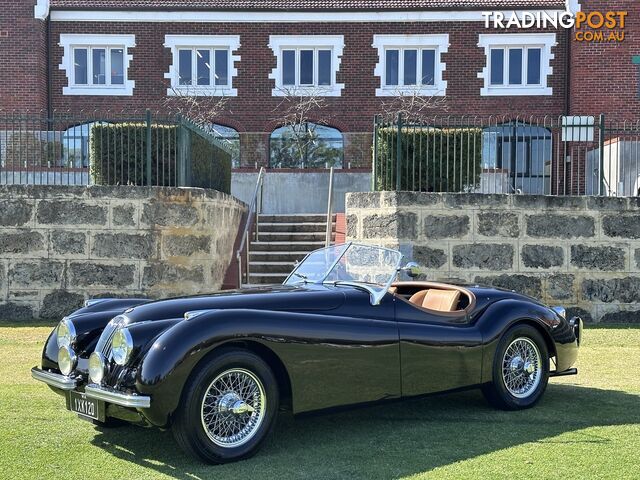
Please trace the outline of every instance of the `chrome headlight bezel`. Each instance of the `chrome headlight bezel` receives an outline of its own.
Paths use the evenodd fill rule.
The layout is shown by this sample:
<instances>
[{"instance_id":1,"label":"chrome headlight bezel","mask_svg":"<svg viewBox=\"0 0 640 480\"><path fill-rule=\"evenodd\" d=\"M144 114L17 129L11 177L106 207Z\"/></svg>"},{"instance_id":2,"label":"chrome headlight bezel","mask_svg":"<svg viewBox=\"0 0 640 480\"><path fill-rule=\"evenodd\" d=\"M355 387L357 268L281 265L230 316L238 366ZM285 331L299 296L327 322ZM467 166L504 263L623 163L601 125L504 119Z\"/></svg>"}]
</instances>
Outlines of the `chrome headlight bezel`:
<instances>
[{"instance_id":1,"label":"chrome headlight bezel","mask_svg":"<svg viewBox=\"0 0 640 480\"><path fill-rule=\"evenodd\" d=\"M117 330L112 339L111 345L112 359L118 365L122 366L126 365L130 358L134 346L132 336L128 329L125 327Z\"/></svg>"},{"instance_id":2,"label":"chrome headlight bezel","mask_svg":"<svg viewBox=\"0 0 640 480\"><path fill-rule=\"evenodd\" d=\"M104 356L101 352L94 351L89 358L89 364L88 368L90 381L97 384L101 384L105 374L106 368L106 360Z\"/></svg>"},{"instance_id":3,"label":"chrome headlight bezel","mask_svg":"<svg viewBox=\"0 0 640 480\"><path fill-rule=\"evenodd\" d=\"M72 321L65 317L60 322L56 328L57 342L58 348L67 347L72 347L75 342L77 338L77 333Z\"/></svg>"},{"instance_id":4,"label":"chrome headlight bezel","mask_svg":"<svg viewBox=\"0 0 640 480\"><path fill-rule=\"evenodd\" d=\"M58 368L63 375L68 376L74 371L77 365L77 357L74 351L68 346L61 346L58 352L58 356L57 360L58 364Z\"/></svg>"}]
</instances>

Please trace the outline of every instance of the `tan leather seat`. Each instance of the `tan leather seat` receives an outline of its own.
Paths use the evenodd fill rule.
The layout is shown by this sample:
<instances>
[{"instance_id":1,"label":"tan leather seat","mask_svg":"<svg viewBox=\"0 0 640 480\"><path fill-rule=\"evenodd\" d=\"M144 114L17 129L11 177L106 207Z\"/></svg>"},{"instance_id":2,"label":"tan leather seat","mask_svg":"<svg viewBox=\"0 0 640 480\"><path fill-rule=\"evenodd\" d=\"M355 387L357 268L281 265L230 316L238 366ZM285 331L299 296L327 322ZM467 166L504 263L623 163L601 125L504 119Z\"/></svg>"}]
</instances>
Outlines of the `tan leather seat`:
<instances>
[{"instance_id":1,"label":"tan leather seat","mask_svg":"<svg viewBox=\"0 0 640 480\"><path fill-rule=\"evenodd\" d=\"M410 298L410 302L420 307L431 310L447 312L456 311L460 299L461 291L452 290L428 289L417 292Z\"/></svg>"}]
</instances>

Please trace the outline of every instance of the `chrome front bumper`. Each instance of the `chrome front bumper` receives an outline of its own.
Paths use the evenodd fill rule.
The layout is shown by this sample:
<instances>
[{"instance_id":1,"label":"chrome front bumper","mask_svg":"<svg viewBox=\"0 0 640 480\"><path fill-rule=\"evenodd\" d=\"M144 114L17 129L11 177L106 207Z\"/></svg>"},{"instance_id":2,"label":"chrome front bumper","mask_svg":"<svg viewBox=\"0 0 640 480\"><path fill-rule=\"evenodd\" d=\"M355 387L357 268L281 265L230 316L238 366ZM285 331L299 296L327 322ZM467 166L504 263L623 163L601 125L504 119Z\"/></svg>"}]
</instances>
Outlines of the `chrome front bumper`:
<instances>
[{"instance_id":1,"label":"chrome front bumper","mask_svg":"<svg viewBox=\"0 0 640 480\"><path fill-rule=\"evenodd\" d=\"M127 394L95 384L90 384L85 387L84 393L87 397L103 401L107 403L133 408L150 408L151 397L133 394ZM32 377L55 388L66 391L74 390L80 385L80 380L44 370L34 366L31 370Z\"/></svg>"},{"instance_id":2,"label":"chrome front bumper","mask_svg":"<svg viewBox=\"0 0 640 480\"><path fill-rule=\"evenodd\" d=\"M86 396L92 398L104 401L107 403L133 408L150 408L151 398L148 396L133 394L127 394L111 389L100 386L96 384L90 384L85 387L85 392Z\"/></svg>"},{"instance_id":3,"label":"chrome front bumper","mask_svg":"<svg viewBox=\"0 0 640 480\"><path fill-rule=\"evenodd\" d=\"M79 379L69 377L37 368L38 367L33 367L31 370L32 377L37 380L45 383L55 388L66 391L75 389L80 383Z\"/></svg>"}]
</instances>

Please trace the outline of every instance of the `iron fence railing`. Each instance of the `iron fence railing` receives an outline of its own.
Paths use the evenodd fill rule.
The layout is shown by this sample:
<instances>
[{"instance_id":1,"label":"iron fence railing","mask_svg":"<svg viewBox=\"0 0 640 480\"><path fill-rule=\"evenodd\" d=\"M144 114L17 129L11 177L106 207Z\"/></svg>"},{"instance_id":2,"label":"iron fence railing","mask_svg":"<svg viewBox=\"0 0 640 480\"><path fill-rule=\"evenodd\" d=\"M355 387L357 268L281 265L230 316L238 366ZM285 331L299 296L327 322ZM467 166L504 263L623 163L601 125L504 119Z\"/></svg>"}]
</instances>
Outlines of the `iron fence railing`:
<instances>
[{"instance_id":1,"label":"iron fence railing","mask_svg":"<svg viewBox=\"0 0 640 480\"><path fill-rule=\"evenodd\" d=\"M510 193L566 195L637 196L640 188L640 122L615 122L603 116L540 117L508 116L436 116L413 119L399 115L391 117L375 117L373 175L374 190L400 190L444 192Z\"/></svg>"},{"instance_id":2,"label":"iron fence railing","mask_svg":"<svg viewBox=\"0 0 640 480\"><path fill-rule=\"evenodd\" d=\"M200 186L230 192L231 153L226 145L206 130L179 115L153 113L148 110L139 112L118 113L106 112L41 115L0 112L0 184L89 185Z\"/></svg>"}]
</instances>

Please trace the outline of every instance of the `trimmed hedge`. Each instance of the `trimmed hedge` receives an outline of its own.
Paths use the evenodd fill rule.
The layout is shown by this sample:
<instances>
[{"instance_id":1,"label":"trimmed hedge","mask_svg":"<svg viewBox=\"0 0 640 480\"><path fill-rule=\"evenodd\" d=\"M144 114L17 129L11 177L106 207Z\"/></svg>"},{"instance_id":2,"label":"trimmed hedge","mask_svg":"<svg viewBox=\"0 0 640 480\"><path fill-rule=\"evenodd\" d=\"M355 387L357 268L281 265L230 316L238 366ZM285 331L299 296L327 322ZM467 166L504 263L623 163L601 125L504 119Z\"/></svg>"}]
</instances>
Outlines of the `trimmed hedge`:
<instances>
[{"instance_id":1,"label":"trimmed hedge","mask_svg":"<svg viewBox=\"0 0 640 480\"><path fill-rule=\"evenodd\" d=\"M231 184L231 153L206 133L198 133L197 128L185 123L176 125L151 124L151 186L189 186L213 189L230 194ZM145 186L149 184L147 177L147 126L143 123L120 123L118 124L97 124L92 127L90 133L90 174L93 183L99 185L132 185Z\"/></svg>"},{"instance_id":2,"label":"trimmed hedge","mask_svg":"<svg viewBox=\"0 0 640 480\"><path fill-rule=\"evenodd\" d=\"M482 129L472 128L440 129L421 127L401 128L401 147L400 166L401 173L400 190L435 192L464 192L471 191L480 184L482 145ZM397 133L397 128L386 127L377 129L377 156L375 160L376 176L376 190L396 190Z\"/></svg>"}]
</instances>

